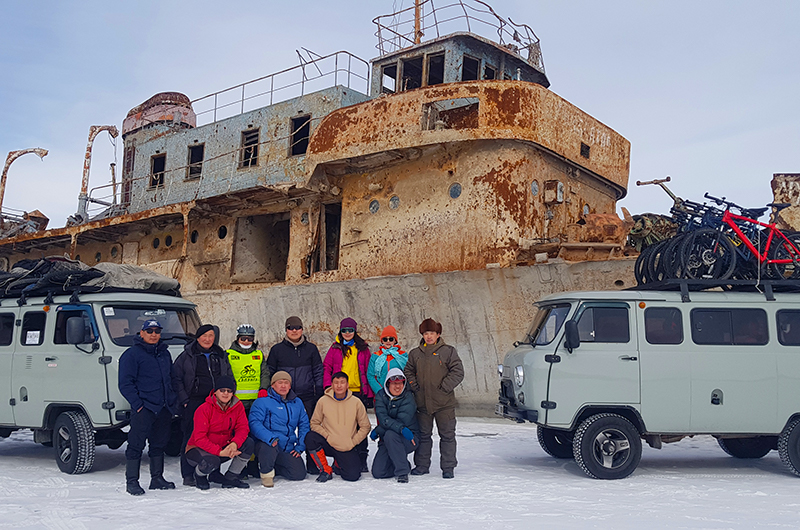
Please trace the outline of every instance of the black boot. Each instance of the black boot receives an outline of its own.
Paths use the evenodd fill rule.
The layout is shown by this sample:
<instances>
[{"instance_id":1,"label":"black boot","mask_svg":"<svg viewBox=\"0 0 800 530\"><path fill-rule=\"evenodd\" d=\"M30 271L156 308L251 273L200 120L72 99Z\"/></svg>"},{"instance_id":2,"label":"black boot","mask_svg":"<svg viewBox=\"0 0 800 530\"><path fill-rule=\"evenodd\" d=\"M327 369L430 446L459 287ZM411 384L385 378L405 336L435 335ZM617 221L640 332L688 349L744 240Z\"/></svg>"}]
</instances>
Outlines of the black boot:
<instances>
[{"instance_id":1,"label":"black boot","mask_svg":"<svg viewBox=\"0 0 800 530\"><path fill-rule=\"evenodd\" d=\"M222 488L238 488L245 489L249 488L249 484L240 480L239 474L229 471L224 475L222 477L223 481L222 484Z\"/></svg>"},{"instance_id":2,"label":"black boot","mask_svg":"<svg viewBox=\"0 0 800 530\"><path fill-rule=\"evenodd\" d=\"M145 493L144 489L142 489L139 483L140 465L140 459L134 460L126 460L126 491L132 495L141 495Z\"/></svg>"},{"instance_id":3,"label":"black boot","mask_svg":"<svg viewBox=\"0 0 800 530\"><path fill-rule=\"evenodd\" d=\"M150 457L150 469L151 481L149 487L150 491L156 489L160 490L175 489L175 484L166 480L163 478L164 462L164 455L154 457Z\"/></svg>"}]
</instances>

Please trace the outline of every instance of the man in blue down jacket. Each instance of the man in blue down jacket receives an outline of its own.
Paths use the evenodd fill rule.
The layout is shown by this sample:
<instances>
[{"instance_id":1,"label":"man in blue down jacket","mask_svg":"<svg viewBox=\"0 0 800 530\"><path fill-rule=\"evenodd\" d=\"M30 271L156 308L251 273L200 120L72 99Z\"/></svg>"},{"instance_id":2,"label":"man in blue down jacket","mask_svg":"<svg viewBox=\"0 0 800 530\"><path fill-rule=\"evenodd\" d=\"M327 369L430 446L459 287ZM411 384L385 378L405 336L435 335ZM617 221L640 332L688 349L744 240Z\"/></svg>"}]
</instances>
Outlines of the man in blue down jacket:
<instances>
[{"instance_id":1,"label":"man in blue down jacket","mask_svg":"<svg viewBox=\"0 0 800 530\"><path fill-rule=\"evenodd\" d=\"M119 359L118 386L121 394L131 405L130 428L126 453L126 491L133 495L140 495L145 493L139 484L140 460L146 441L149 441L149 452L151 481L148 489L175 489L174 483L166 481L163 477L164 461L164 449L169 439L171 420L176 411L176 396L171 383L172 360L166 344L160 342L162 327L157 320L149 320L143 323L142 331L134 339L134 345L126 350Z\"/></svg>"},{"instance_id":2,"label":"man in blue down jacket","mask_svg":"<svg viewBox=\"0 0 800 530\"><path fill-rule=\"evenodd\" d=\"M271 385L266 397L259 397L251 407L249 419L250 435L256 439L256 448L262 485L266 487L273 487L276 473L289 480L303 480L306 476L306 469L301 457L305 449L305 437L309 430L309 419L302 401L298 398L292 389L292 378L286 371L278 371L272 376Z\"/></svg>"},{"instance_id":3,"label":"man in blue down jacket","mask_svg":"<svg viewBox=\"0 0 800 530\"><path fill-rule=\"evenodd\" d=\"M406 379L402 370L396 367L389 370L385 379L384 386L375 397L375 412L378 424L369 436L374 440L380 438L378 451L373 461L372 472L374 478L389 478L393 476L401 483L407 483L411 467L406 456L416 449L419 438L419 427L416 415L417 409L415 398L406 385Z\"/></svg>"}]
</instances>

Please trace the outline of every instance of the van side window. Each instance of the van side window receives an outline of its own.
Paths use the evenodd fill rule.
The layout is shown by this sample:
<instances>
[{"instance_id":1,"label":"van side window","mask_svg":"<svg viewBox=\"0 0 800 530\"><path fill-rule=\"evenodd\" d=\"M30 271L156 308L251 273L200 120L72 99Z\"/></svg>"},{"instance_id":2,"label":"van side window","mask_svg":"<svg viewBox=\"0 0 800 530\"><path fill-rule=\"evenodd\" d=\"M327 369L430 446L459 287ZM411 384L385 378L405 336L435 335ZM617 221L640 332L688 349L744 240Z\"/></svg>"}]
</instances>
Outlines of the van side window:
<instances>
[{"instance_id":1,"label":"van side window","mask_svg":"<svg viewBox=\"0 0 800 530\"><path fill-rule=\"evenodd\" d=\"M765 345L768 341L768 329L766 311L759 309L696 309L691 311L692 340L697 344L738 345Z\"/></svg>"},{"instance_id":2,"label":"van side window","mask_svg":"<svg viewBox=\"0 0 800 530\"><path fill-rule=\"evenodd\" d=\"M12 344L15 315L11 313L0 314L0 346L7 346Z\"/></svg>"},{"instance_id":3,"label":"van side window","mask_svg":"<svg viewBox=\"0 0 800 530\"><path fill-rule=\"evenodd\" d=\"M644 311L645 336L648 343L653 344L681 344L683 340L682 318L680 310L676 308L649 308Z\"/></svg>"},{"instance_id":4,"label":"van side window","mask_svg":"<svg viewBox=\"0 0 800 530\"><path fill-rule=\"evenodd\" d=\"M44 335L44 331L46 320L46 313L39 311L25 313L22 324L22 331L20 339L23 346L40 345L43 343Z\"/></svg>"},{"instance_id":5,"label":"van side window","mask_svg":"<svg viewBox=\"0 0 800 530\"><path fill-rule=\"evenodd\" d=\"M54 344L67 344L66 335L66 326L67 320L71 317L82 317L84 322L84 339L81 344L93 343L95 339L90 318L86 311L78 310L64 310L57 312L54 340Z\"/></svg>"},{"instance_id":6,"label":"van side window","mask_svg":"<svg viewBox=\"0 0 800 530\"><path fill-rule=\"evenodd\" d=\"M583 312L577 324L581 342L626 343L630 341L628 314L628 309L624 307L588 307Z\"/></svg>"},{"instance_id":7,"label":"van side window","mask_svg":"<svg viewBox=\"0 0 800 530\"><path fill-rule=\"evenodd\" d=\"M800 346L800 311L790 310L782 310L777 312L776 319L777 319L778 335L779 342L783 345L796 346Z\"/></svg>"}]
</instances>

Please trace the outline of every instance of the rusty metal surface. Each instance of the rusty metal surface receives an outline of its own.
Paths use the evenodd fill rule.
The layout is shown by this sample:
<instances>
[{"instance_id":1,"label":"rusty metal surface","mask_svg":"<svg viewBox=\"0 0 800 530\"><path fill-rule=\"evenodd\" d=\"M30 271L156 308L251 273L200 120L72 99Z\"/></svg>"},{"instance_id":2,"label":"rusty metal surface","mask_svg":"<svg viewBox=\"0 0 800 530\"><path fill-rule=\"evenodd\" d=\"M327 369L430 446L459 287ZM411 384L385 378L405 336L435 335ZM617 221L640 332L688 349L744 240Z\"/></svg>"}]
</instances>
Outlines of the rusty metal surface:
<instances>
[{"instance_id":1,"label":"rusty metal surface","mask_svg":"<svg viewBox=\"0 0 800 530\"><path fill-rule=\"evenodd\" d=\"M604 180L616 190L618 200L625 195L628 183L630 143L616 132L553 93L536 84L512 81L479 81L423 88L373 100L335 111L324 118L312 135L305 163L309 176L314 174L316 166L376 155L382 152L433 145L486 139L530 142L558 154ZM473 129L422 130L422 107L428 103L453 98L479 98L478 127ZM581 143L590 147L589 159L581 155Z\"/></svg>"},{"instance_id":2,"label":"rusty metal surface","mask_svg":"<svg viewBox=\"0 0 800 530\"><path fill-rule=\"evenodd\" d=\"M196 117L189 98L183 94L176 92L164 92L155 95L143 103L130 110L123 122L122 133L124 138L130 133L155 123L164 123L168 122L189 127L196 127Z\"/></svg>"},{"instance_id":3,"label":"rusty metal surface","mask_svg":"<svg viewBox=\"0 0 800 530\"><path fill-rule=\"evenodd\" d=\"M773 215L773 221L777 223L779 228L785 230L800 231L800 173L778 173L773 175L771 185L775 203L789 203L791 206L779 212L776 220Z\"/></svg>"},{"instance_id":4,"label":"rusty metal surface","mask_svg":"<svg viewBox=\"0 0 800 530\"><path fill-rule=\"evenodd\" d=\"M42 160L48 153L47 149L37 148L28 148L26 149L18 150L9 152L2 172L2 176L0 176L0 212L2 212L2 208L4 197L8 171L11 164L19 157L31 153L36 154Z\"/></svg>"}]
</instances>

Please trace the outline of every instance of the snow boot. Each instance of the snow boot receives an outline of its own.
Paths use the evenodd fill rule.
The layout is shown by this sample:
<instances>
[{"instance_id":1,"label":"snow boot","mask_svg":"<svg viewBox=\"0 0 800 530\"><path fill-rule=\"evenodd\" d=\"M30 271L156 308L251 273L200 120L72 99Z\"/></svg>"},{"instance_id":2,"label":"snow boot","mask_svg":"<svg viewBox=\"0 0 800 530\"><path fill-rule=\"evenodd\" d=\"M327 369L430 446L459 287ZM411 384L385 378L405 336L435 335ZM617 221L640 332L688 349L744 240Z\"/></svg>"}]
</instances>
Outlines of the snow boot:
<instances>
[{"instance_id":1,"label":"snow boot","mask_svg":"<svg viewBox=\"0 0 800 530\"><path fill-rule=\"evenodd\" d=\"M310 452L306 452L306 465L307 473L311 475L318 475L320 472L315 463Z\"/></svg>"},{"instance_id":2,"label":"snow boot","mask_svg":"<svg viewBox=\"0 0 800 530\"><path fill-rule=\"evenodd\" d=\"M409 482L409 478L407 474L403 474L405 475L400 475L396 477L396 481L399 483L407 483Z\"/></svg>"},{"instance_id":3,"label":"snow boot","mask_svg":"<svg viewBox=\"0 0 800 530\"><path fill-rule=\"evenodd\" d=\"M207 475L200 475L195 473L195 484L198 489L203 490L209 490L210 486Z\"/></svg>"},{"instance_id":4,"label":"snow boot","mask_svg":"<svg viewBox=\"0 0 800 530\"><path fill-rule=\"evenodd\" d=\"M332 469L328 463L327 458L323 449L321 448L315 452L308 452L319 470L319 475L316 480L318 482L327 482L332 476Z\"/></svg>"},{"instance_id":5,"label":"snow boot","mask_svg":"<svg viewBox=\"0 0 800 530\"><path fill-rule=\"evenodd\" d=\"M423 469L418 466L413 469L412 469L410 474L415 476L426 475L424 474L429 474L429 470L427 469Z\"/></svg>"},{"instance_id":6,"label":"snow boot","mask_svg":"<svg viewBox=\"0 0 800 530\"><path fill-rule=\"evenodd\" d=\"M454 478L454 474L453 470L444 470L442 473L442 477L445 479L450 479Z\"/></svg>"},{"instance_id":7,"label":"snow boot","mask_svg":"<svg viewBox=\"0 0 800 530\"><path fill-rule=\"evenodd\" d=\"M261 473L260 475L262 486L269 488L272 488L274 485L274 479L275 473L274 469L268 473Z\"/></svg>"},{"instance_id":8,"label":"snow boot","mask_svg":"<svg viewBox=\"0 0 800 530\"><path fill-rule=\"evenodd\" d=\"M222 477L222 488L227 489L233 488L246 489L250 487L248 483L244 482L240 479L240 474L231 471L227 471Z\"/></svg>"},{"instance_id":9,"label":"snow boot","mask_svg":"<svg viewBox=\"0 0 800 530\"><path fill-rule=\"evenodd\" d=\"M150 490L162 490L175 489L175 484L166 480L163 478L164 462L164 456L150 457L150 469L151 481L149 487Z\"/></svg>"},{"instance_id":10,"label":"snow boot","mask_svg":"<svg viewBox=\"0 0 800 530\"><path fill-rule=\"evenodd\" d=\"M139 483L140 469L140 459L134 460L126 460L126 490L129 494L137 496L146 493Z\"/></svg>"}]
</instances>

